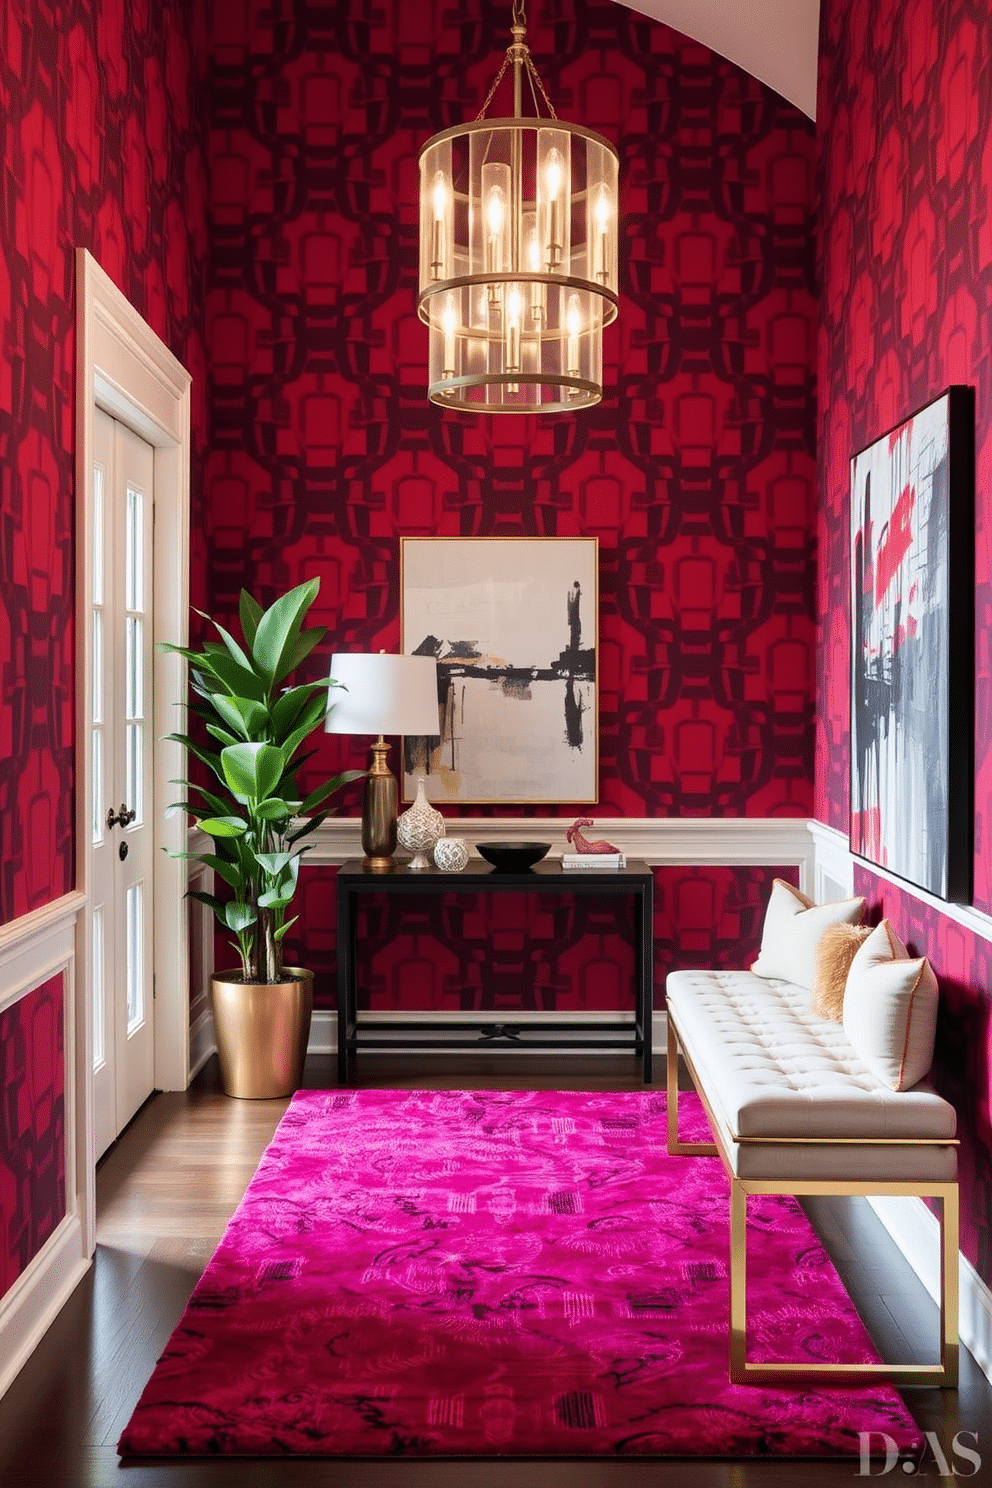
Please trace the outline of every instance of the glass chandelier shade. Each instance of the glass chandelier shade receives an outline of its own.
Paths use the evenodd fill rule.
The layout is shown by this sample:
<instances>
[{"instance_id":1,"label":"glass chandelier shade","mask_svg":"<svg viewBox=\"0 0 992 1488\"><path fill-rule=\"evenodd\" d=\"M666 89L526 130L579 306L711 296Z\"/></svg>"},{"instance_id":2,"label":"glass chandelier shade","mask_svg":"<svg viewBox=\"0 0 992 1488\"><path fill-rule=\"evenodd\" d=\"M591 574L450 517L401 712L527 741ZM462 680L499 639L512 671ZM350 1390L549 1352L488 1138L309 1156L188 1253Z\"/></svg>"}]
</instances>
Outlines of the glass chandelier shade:
<instances>
[{"instance_id":1,"label":"glass chandelier shade","mask_svg":"<svg viewBox=\"0 0 992 1488\"><path fill-rule=\"evenodd\" d=\"M522 75L527 72L547 99L523 41L524 25L513 25L513 41L490 98L509 62L514 66L515 116L478 120L441 131L426 143L420 154L420 289L417 312L429 329L429 399L442 406L475 413L569 412L598 403L602 396L602 332L617 316L618 154L610 142L589 129L551 117L521 116Z\"/></svg>"}]
</instances>

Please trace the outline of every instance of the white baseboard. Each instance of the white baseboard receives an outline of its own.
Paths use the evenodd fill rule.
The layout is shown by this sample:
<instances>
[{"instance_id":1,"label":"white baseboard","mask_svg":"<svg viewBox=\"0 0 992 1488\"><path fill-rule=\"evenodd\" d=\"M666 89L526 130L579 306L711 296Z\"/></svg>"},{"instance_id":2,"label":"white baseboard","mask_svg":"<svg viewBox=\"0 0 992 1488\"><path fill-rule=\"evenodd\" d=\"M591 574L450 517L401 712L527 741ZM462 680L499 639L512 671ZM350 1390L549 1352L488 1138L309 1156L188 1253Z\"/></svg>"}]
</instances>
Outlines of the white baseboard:
<instances>
[{"instance_id":1,"label":"white baseboard","mask_svg":"<svg viewBox=\"0 0 992 1488\"><path fill-rule=\"evenodd\" d=\"M0 1396L6 1391L92 1262L82 1254L82 1233L78 1216L68 1216L59 1226L46 1244L0 1301Z\"/></svg>"},{"instance_id":2,"label":"white baseboard","mask_svg":"<svg viewBox=\"0 0 992 1488\"><path fill-rule=\"evenodd\" d=\"M633 1013L611 1011L599 1015L588 1012L566 1012L552 1013L505 1010L480 1013L439 1013L435 1011L373 1012L362 1013L363 1023L383 1023L400 1016L410 1023L441 1022L478 1027L482 1022L502 1020L507 1023L518 1025L537 1022L554 1022L561 1025L561 1038L568 1037L568 1024L592 1020L615 1024L619 1030L633 1024ZM313 1013L308 1053L323 1055L337 1053L337 1015L334 1010L319 1009ZM513 1044L483 1044L458 1047L458 1054L483 1054L490 1057L501 1054L549 1055L549 1048L529 1048ZM653 1048L656 1055L665 1051L667 1036L667 1015L656 1010L653 1017ZM619 1051L592 1047L587 1052L606 1056ZM408 1054L417 1051L385 1049L381 1053ZM555 1030L547 1030L542 1036L554 1039ZM572 1045L567 1052L574 1054L583 1051ZM424 1049L423 1056L428 1059L432 1051Z\"/></svg>"},{"instance_id":3,"label":"white baseboard","mask_svg":"<svg viewBox=\"0 0 992 1488\"><path fill-rule=\"evenodd\" d=\"M869 1199L872 1208L935 1302L939 1302L940 1288L939 1226L935 1216L921 1199L883 1196ZM992 1294L966 1257L959 1253L959 1325L961 1342L967 1347L984 1373L992 1380Z\"/></svg>"},{"instance_id":4,"label":"white baseboard","mask_svg":"<svg viewBox=\"0 0 992 1488\"><path fill-rule=\"evenodd\" d=\"M189 1035L189 1078L191 1082L216 1049L214 1025L212 1013L208 1007L191 1025Z\"/></svg>"}]
</instances>

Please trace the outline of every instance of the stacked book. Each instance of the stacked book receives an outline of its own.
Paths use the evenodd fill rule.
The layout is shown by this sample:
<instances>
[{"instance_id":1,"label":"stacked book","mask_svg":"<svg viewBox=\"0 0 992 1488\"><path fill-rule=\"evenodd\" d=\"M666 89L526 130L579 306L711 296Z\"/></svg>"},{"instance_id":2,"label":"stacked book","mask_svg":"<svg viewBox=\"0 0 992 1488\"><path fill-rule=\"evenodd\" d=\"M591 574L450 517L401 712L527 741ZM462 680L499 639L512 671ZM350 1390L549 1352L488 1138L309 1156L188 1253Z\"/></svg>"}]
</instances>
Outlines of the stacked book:
<instances>
[{"instance_id":1,"label":"stacked book","mask_svg":"<svg viewBox=\"0 0 992 1488\"><path fill-rule=\"evenodd\" d=\"M610 853L587 853L583 854L564 852L561 859L562 868L566 870L594 870L621 869L626 866L626 859L624 854L620 852Z\"/></svg>"}]
</instances>

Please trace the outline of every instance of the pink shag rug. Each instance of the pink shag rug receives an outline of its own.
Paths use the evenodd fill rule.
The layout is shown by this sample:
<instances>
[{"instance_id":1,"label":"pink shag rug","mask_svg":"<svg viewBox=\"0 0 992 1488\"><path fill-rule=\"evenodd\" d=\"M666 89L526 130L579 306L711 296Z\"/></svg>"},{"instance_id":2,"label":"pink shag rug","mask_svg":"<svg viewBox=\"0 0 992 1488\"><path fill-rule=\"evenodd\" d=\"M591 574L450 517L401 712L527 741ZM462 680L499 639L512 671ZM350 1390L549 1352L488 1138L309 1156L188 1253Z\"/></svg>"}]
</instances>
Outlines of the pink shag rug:
<instances>
[{"instance_id":1,"label":"pink shag rug","mask_svg":"<svg viewBox=\"0 0 992 1488\"><path fill-rule=\"evenodd\" d=\"M885 1432L903 1449L917 1449L923 1437L890 1386L736 1386L728 1381L728 1188L719 1159L667 1156L663 1094L359 1090L300 1093L294 1098L119 1441L121 1455L512 1456L857 1456L859 1431ZM749 1305L751 1358L869 1359L877 1356L832 1266L795 1201L766 1197L749 1203ZM704 1133L706 1121L694 1096L684 1096L682 1131Z\"/></svg>"}]
</instances>

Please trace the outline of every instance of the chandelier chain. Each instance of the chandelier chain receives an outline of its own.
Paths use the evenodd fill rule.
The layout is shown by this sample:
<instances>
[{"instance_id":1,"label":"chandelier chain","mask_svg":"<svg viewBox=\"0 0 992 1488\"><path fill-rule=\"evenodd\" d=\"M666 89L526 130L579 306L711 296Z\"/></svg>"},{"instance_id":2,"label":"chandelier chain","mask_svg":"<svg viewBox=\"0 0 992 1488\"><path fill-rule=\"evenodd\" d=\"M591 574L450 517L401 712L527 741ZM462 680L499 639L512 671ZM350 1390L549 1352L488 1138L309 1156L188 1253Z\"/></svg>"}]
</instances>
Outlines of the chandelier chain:
<instances>
[{"instance_id":1,"label":"chandelier chain","mask_svg":"<svg viewBox=\"0 0 992 1488\"><path fill-rule=\"evenodd\" d=\"M555 121L558 117L556 111L548 95L528 49L522 48L524 54L523 59L527 70L535 105L535 111L539 116L539 108L534 91L535 84L548 110L549 117ZM487 110L509 66L514 48L510 48L505 56L481 108L476 116L476 122L481 121L486 115ZM514 11L514 24L518 22L518 9L523 25L524 10L522 0L515 0Z\"/></svg>"},{"instance_id":2,"label":"chandelier chain","mask_svg":"<svg viewBox=\"0 0 992 1488\"><path fill-rule=\"evenodd\" d=\"M512 24L526 26L526 16L524 0L513 0L512 19Z\"/></svg>"},{"instance_id":3,"label":"chandelier chain","mask_svg":"<svg viewBox=\"0 0 992 1488\"><path fill-rule=\"evenodd\" d=\"M550 118L556 120L558 116L548 96L536 67L529 53L525 60L530 75L533 82L536 82L537 87L548 109Z\"/></svg>"},{"instance_id":4,"label":"chandelier chain","mask_svg":"<svg viewBox=\"0 0 992 1488\"><path fill-rule=\"evenodd\" d=\"M482 120L485 116L489 105L506 71L510 61L509 53L504 58L503 62L497 74L486 98L479 112L476 117L476 121Z\"/></svg>"}]
</instances>

